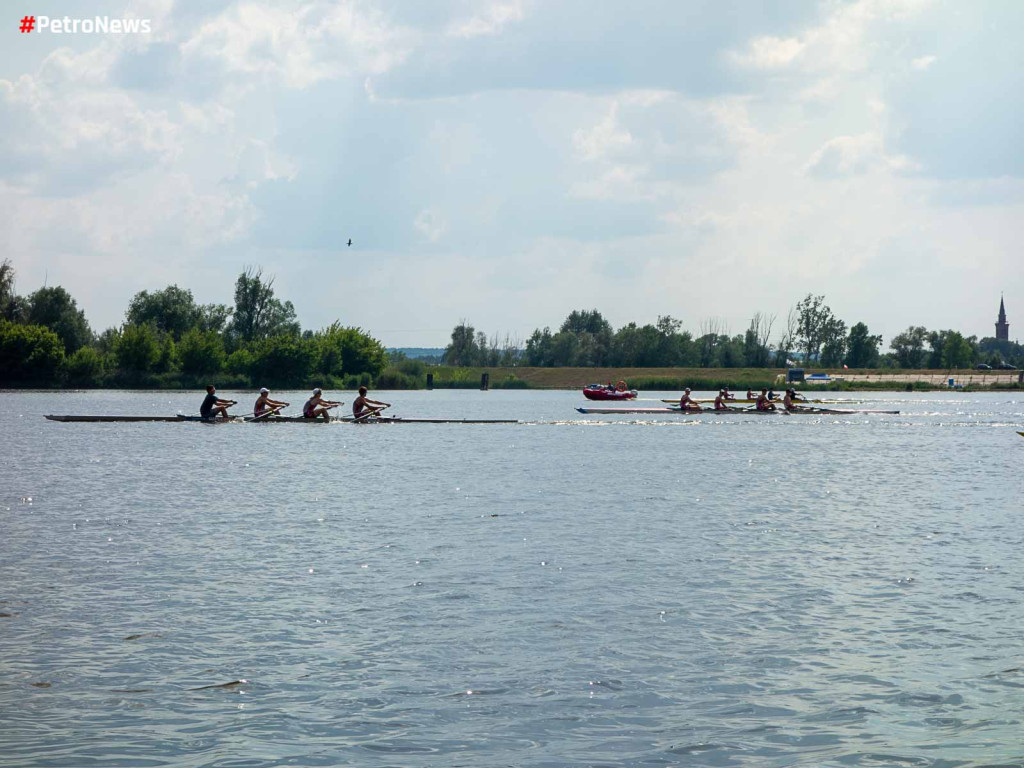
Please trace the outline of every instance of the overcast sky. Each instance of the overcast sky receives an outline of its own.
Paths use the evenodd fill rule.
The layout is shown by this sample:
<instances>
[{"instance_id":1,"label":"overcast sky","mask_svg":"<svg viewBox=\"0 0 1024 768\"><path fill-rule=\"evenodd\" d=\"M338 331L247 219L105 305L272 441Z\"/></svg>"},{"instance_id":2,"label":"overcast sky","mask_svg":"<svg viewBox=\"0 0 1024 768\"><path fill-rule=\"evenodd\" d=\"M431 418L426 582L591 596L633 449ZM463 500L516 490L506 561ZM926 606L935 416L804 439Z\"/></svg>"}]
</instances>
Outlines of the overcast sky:
<instances>
[{"instance_id":1,"label":"overcast sky","mask_svg":"<svg viewBox=\"0 0 1024 768\"><path fill-rule=\"evenodd\" d=\"M852 0L848 2L609 2L589 0L316 2L34 2L5 10L0 49L0 254L15 263L20 293L59 283L76 297L96 330L118 324L133 293L178 283L204 302L232 303L234 280L244 265L260 265L275 277L279 298L293 300L304 328L336 321L364 328L390 346L441 346L461 318L490 333L527 335L536 326L557 326L571 309L598 308L615 327L671 314L693 331L710 317L741 333L753 312L784 315L806 293L822 294L839 317L890 337L913 323L991 337L1001 291L1005 293L1012 338L1024 336L1024 164L1023 1ZM149 35L19 33L25 12L64 17L124 16L151 19Z\"/></svg>"}]
</instances>

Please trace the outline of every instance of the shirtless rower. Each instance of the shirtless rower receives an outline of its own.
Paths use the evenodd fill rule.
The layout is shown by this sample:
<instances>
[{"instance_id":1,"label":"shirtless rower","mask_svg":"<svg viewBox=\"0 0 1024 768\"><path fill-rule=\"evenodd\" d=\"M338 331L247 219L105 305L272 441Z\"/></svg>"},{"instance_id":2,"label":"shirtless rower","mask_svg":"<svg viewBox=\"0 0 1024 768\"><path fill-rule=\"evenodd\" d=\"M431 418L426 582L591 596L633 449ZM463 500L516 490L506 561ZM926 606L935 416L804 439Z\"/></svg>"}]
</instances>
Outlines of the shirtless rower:
<instances>
[{"instance_id":1,"label":"shirtless rower","mask_svg":"<svg viewBox=\"0 0 1024 768\"><path fill-rule=\"evenodd\" d=\"M315 388L311 396L306 402L303 407L303 417L309 419L322 418L328 421L330 417L328 411L332 408L344 404L340 401L336 402L323 399L321 388Z\"/></svg>"},{"instance_id":2,"label":"shirtless rower","mask_svg":"<svg viewBox=\"0 0 1024 768\"><path fill-rule=\"evenodd\" d=\"M681 395L679 406L682 411L701 411L702 409L700 405L692 399L690 388L686 388L682 396Z\"/></svg>"},{"instance_id":3,"label":"shirtless rower","mask_svg":"<svg viewBox=\"0 0 1024 768\"><path fill-rule=\"evenodd\" d=\"M217 414L226 419L231 418L227 412L227 408L236 404L236 401L219 399L216 395L216 389L212 384L206 387L207 394L200 408L200 416L205 419L209 419L216 418Z\"/></svg>"},{"instance_id":4,"label":"shirtless rower","mask_svg":"<svg viewBox=\"0 0 1024 768\"><path fill-rule=\"evenodd\" d=\"M748 387L748 389L746 393L746 400L751 401L752 401L756 400L756 396L754 395L752 390Z\"/></svg>"},{"instance_id":5,"label":"shirtless rower","mask_svg":"<svg viewBox=\"0 0 1024 768\"><path fill-rule=\"evenodd\" d=\"M776 405L770 401L767 395L768 389L762 389L760 394L757 398L755 408L759 411L772 411L776 410Z\"/></svg>"},{"instance_id":6,"label":"shirtless rower","mask_svg":"<svg viewBox=\"0 0 1024 768\"><path fill-rule=\"evenodd\" d=\"M784 410L791 411L799 410L797 395L794 389L788 388L783 399Z\"/></svg>"},{"instance_id":7,"label":"shirtless rower","mask_svg":"<svg viewBox=\"0 0 1024 768\"><path fill-rule=\"evenodd\" d=\"M358 419L365 417L385 407L390 407L391 404L372 400L367 397L367 386L359 386L359 396L354 401L352 406L353 416Z\"/></svg>"},{"instance_id":8,"label":"shirtless rower","mask_svg":"<svg viewBox=\"0 0 1024 768\"><path fill-rule=\"evenodd\" d=\"M727 400L736 398L729 398L727 389L722 389L717 395L714 402L714 410L733 410L727 405Z\"/></svg>"},{"instance_id":9,"label":"shirtless rower","mask_svg":"<svg viewBox=\"0 0 1024 768\"><path fill-rule=\"evenodd\" d=\"M290 403L274 400L269 397L270 390L264 387L260 389L260 394L254 405L254 417L261 417L267 415L272 411L281 409L290 405Z\"/></svg>"},{"instance_id":10,"label":"shirtless rower","mask_svg":"<svg viewBox=\"0 0 1024 768\"><path fill-rule=\"evenodd\" d=\"M730 392L728 387L723 387L721 391L722 393L723 399L728 401L736 399L735 395Z\"/></svg>"}]
</instances>

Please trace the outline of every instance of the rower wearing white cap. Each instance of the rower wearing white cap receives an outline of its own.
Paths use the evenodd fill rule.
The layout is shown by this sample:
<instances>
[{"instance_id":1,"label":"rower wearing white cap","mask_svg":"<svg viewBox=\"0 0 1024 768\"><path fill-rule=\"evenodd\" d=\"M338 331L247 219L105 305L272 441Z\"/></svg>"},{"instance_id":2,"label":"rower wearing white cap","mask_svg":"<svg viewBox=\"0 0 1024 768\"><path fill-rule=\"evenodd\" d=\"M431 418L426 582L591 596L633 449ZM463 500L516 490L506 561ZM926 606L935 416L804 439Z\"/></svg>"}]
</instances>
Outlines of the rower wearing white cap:
<instances>
[{"instance_id":1,"label":"rower wearing white cap","mask_svg":"<svg viewBox=\"0 0 1024 768\"><path fill-rule=\"evenodd\" d=\"M335 402L326 400L322 398L322 393L320 388L314 388L311 398L310 397L303 406L303 418L324 418L325 420L330 418L328 412L332 408L341 405L343 402Z\"/></svg>"},{"instance_id":2,"label":"rower wearing white cap","mask_svg":"<svg viewBox=\"0 0 1024 768\"><path fill-rule=\"evenodd\" d=\"M702 410L701 406L691 398L691 392L690 388L686 388L680 400L679 406L682 411L698 411Z\"/></svg>"},{"instance_id":3,"label":"rower wearing white cap","mask_svg":"<svg viewBox=\"0 0 1024 768\"><path fill-rule=\"evenodd\" d=\"M258 418L268 415L272 412L288 406L290 403L274 400L269 397L270 391L266 387L260 389L260 394L254 405L254 416Z\"/></svg>"}]
</instances>

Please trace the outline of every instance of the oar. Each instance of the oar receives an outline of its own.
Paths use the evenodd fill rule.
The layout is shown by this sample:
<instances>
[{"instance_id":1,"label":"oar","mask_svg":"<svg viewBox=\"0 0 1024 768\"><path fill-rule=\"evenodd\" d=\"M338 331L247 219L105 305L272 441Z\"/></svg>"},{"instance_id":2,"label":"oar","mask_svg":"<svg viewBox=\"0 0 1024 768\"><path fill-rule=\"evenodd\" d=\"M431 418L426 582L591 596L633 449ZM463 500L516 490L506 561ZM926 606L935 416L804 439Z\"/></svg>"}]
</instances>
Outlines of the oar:
<instances>
[{"instance_id":1,"label":"oar","mask_svg":"<svg viewBox=\"0 0 1024 768\"><path fill-rule=\"evenodd\" d=\"M386 405L379 407L370 409L365 413L353 418L353 423L362 421L371 417L379 415L381 411L390 406L391 405Z\"/></svg>"},{"instance_id":2,"label":"oar","mask_svg":"<svg viewBox=\"0 0 1024 768\"><path fill-rule=\"evenodd\" d=\"M283 405L281 406L277 406L256 416L246 417L243 420L247 422L259 420L263 420L279 412L283 408L288 406Z\"/></svg>"}]
</instances>

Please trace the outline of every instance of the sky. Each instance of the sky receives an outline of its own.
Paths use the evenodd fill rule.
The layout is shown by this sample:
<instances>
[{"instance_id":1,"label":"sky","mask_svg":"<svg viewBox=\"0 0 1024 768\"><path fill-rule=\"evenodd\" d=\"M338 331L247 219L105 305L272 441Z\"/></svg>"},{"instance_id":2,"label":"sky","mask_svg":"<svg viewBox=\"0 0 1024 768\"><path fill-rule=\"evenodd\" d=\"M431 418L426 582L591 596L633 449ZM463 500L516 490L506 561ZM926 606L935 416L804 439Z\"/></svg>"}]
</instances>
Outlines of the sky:
<instances>
[{"instance_id":1,"label":"sky","mask_svg":"<svg viewBox=\"0 0 1024 768\"><path fill-rule=\"evenodd\" d=\"M807 293L821 294L838 317L890 338L912 324L992 337L1000 296L1005 295L1011 339L1023 335L1024 115L1024 3L1013 0L642 1L506 0L208 2L35 0L7 10L0 34L0 255L13 261L22 294L46 284L68 288L96 331L121 324L132 295L178 283L202 302L232 303L234 279L249 264L274 277L278 298L293 301L304 329L339 322L363 328L390 346L443 346L460 320L490 334L525 339L536 327L557 327L572 309L599 309L615 328L671 314L693 332L710 322L740 334L756 311L775 316L780 331L791 308ZM148 19L149 34L19 32L26 11L39 17Z\"/></svg>"}]
</instances>

